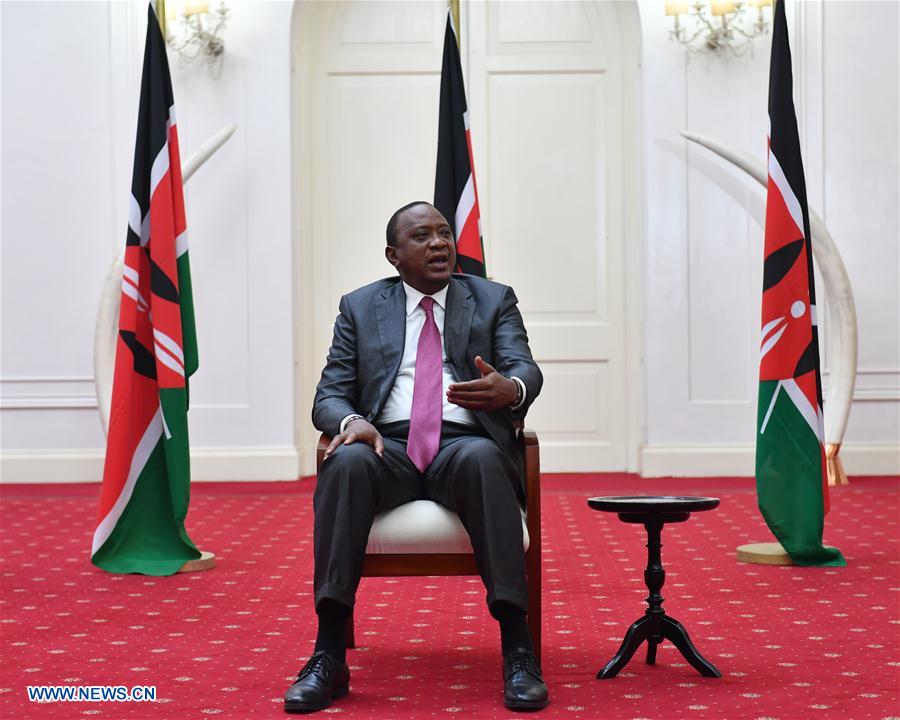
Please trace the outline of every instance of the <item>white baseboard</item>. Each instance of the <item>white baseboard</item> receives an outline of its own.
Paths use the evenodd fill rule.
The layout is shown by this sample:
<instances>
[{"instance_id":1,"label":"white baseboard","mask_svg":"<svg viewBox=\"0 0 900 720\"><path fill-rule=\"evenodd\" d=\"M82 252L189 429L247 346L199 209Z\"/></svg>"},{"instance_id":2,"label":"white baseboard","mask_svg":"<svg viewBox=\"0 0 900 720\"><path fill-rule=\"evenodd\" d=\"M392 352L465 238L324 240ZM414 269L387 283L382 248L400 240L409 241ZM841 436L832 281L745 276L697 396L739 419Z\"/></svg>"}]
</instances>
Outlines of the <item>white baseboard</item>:
<instances>
[{"instance_id":1,"label":"white baseboard","mask_svg":"<svg viewBox=\"0 0 900 720\"><path fill-rule=\"evenodd\" d=\"M717 445L713 444L683 445L654 444L643 447L641 455L641 476L646 477L674 476L679 477L738 476L751 477L755 474L755 447L751 445ZM900 475L900 445L856 443L843 445L840 452L846 472L850 475Z\"/></svg>"},{"instance_id":2,"label":"white baseboard","mask_svg":"<svg viewBox=\"0 0 900 720\"><path fill-rule=\"evenodd\" d=\"M300 476L300 460L298 450L292 446L276 447L196 448L191 451L193 481L257 481L294 480ZM754 473L754 447L750 445L670 445L657 444L644 447L641 452L642 477L676 476L681 477L736 476L751 477ZM103 451L32 450L32 451L0 453L0 483L59 483L100 482L104 457ZM849 444L843 446L840 454L848 475L900 475L900 445L878 444Z\"/></svg>"},{"instance_id":3,"label":"white baseboard","mask_svg":"<svg viewBox=\"0 0 900 720\"><path fill-rule=\"evenodd\" d=\"M269 481L296 480L300 475L299 451L293 446L275 447L195 448L191 450L192 481ZM99 482L102 476L104 451L32 450L0 453L0 483L62 483Z\"/></svg>"},{"instance_id":4,"label":"white baseboard","mask_svg":"<svg viewBox=\"0 0 900 720\"><path fill-rule=\"evenodd\" d=\"M880 444L860 444L844 444L841 448L839 455L842 459L845 470L849 475L900 475L900 445Z\"/></svg>"},{"instance_id":5,"label":"white baseboard","mask_svg":"<svg viewBox=\"0 0 900 720\"><path fill-rule=\"evenodd\" d=\"M755 471L755 450L753 445L726 445L704 444L693 445L669 444L655 444L644 446L641 452L641 477L662 477L666 476L687 477L730 476L753 476Z\"/></svg>"}]
</instances>

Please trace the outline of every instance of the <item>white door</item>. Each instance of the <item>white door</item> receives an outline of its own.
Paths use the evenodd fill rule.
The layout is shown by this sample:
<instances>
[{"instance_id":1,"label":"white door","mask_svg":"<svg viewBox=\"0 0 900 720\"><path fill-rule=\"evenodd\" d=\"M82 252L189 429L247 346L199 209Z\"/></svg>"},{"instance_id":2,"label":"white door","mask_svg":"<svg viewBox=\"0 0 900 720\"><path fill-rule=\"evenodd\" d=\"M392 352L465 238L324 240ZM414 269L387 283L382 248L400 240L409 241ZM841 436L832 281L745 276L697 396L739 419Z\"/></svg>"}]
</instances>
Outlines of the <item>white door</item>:
<instances>
[{"instance_id":1,"label":"white door","mask_svg":"<svg viewBox=\"0 0 900 720\"><path fill-rule=\"evenodd\" d=\"M626 385L624 219L623 63L616 4L601 2L462 2L462 43L488 271L493 278L516 288L534 352L545 376L545 387L527 422L540 436L545 471L610 471L626 469L629 447L639 440L628 435L630 394ZM432 200L440 70L445 11L443 2L303 3L299 17L294 57L296 138L298 255L301 284L298 296L298 416L304 472L311 472L314 435L308 420L313 390L326 355L339 295L394 271L383 258L384 226L392 210L414 199Z\"/></svg>"}]
</instances>

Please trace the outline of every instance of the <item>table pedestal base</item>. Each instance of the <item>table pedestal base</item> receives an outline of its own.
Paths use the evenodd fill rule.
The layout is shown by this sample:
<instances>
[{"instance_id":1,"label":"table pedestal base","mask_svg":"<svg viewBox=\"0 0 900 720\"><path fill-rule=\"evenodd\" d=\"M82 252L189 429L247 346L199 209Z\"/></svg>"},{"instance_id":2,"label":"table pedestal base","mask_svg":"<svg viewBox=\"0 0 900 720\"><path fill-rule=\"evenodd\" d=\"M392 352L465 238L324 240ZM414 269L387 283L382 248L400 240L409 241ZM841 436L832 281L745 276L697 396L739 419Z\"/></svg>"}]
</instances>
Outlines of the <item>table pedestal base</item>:
<instances>
[{"instance_id":1,"label":"table pedestal base","mask_svg":"<svg viewBox=\"0 0 900 720\"><path fill-rule=\"evenodd\" d=\"M657 647L665 639L670 640L693 667L705 677L721 677L721 673L697 651L683 625L665 614L663 607L663 597L660 592L665 582L665 573L661 560L661 533L665 523L685 522L691 514L686 511L645 512L620 512L619 517L623 522L643 524L647 533L648 563L644 573L645 583L650 593L646 599L648 606L644 616L632 624L627 632L619 650L609 663L596 675L599 680L613 678L627 663L645 639L648 643L647 664L655 664Z\"/></svg>"},{"instance_id":2,"label":"table pedestal base","mask_svg":"<svg viewBox=\"0 0 900 720\"><path fill-rule=\"evenodd\" d=\"M642 643L648 641L647 664L655 664L657 646L665 639L670 640L691 665L704 677L721 677L721 673L707 660L696 649L683 625L676 620L666 615L652 615L648 614L633 623L627 632L617 653L597 674L597 679L607 679L615 677L618 673L629 661Z\"/></svg>"}]
</instances>

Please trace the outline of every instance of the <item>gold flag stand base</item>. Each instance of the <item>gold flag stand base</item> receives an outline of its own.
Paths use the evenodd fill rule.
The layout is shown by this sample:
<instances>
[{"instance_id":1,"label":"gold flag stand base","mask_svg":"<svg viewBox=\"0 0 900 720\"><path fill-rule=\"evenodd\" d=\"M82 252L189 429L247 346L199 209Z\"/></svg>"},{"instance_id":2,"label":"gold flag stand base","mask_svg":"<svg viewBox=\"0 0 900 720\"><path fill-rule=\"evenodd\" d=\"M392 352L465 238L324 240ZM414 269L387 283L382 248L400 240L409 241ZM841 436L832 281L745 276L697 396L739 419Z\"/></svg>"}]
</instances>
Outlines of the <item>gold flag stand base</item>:
<instances>
[{"instance_id":1,"label":"gold flag stand base","mask_svg":"<svg viewBox=\"0 0 900 720\"><path fill-rule=\"evenodd\" d=\"M793 562L779 542L768 542L766 543L754 543L738 546L737 551L737 560L741 562L770 565L793 565Z\"/></svg>"},{"instance_id":2,"label":"gold flag stand base","mask_svg":"<svg viewBox=\"0 0 900 720\"><path fill-rule=\"evenodd\" d=\"M772 565L791 565L795 564L779 542L768 542L766 543L752 543L738 546L736 555L739 562ZM832 546L824 545L825 548L834 549Z\"/></svg>"},{"instance_id":3,"label":"gold flag stand base","mask_svg":"<svg viewBox=\"0 0 900 720\"><path fill-rule=\"evenodd\" d=\"M193 572L209 570L215 567L216 563L214 553L205 551L201 551L201 557L187 562L184 564L178 572L181 573Z\"/></svg>"}]
</instances>

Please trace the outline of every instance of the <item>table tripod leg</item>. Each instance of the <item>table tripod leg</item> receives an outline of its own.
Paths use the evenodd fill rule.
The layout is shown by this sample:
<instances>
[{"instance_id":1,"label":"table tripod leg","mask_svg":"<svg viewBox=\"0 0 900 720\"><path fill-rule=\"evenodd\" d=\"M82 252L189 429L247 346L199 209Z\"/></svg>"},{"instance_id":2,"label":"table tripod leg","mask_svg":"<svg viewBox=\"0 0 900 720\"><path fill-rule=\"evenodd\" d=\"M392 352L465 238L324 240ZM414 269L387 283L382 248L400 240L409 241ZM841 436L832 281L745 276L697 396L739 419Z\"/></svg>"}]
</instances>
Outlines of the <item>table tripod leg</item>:
<instances>
[{"instance_id":1,"label":"table tripod leg","mask_svg":"<svg viewBox=\"0 0 900 720\"><path fill-rule=\"evenodd\" d=\"M667 616L661 618L663 636L672 642L690 664L702 675L706 677L721 677L721 672L700 654L690 639L686 629L676 620Z\"/></svg>"},{"instance_id":2,"label":"table tripod leg","mask_svg":"<svg viewBox=\"0 0 900 720\"><path fill-rule=\"evenodd\" d=\"M652 638L648 638L648 647L646 663L650 665L654 665L656 661L656 654L658 645L662 638Z\"/></svg>"},{"instance_id":3,"label":"table tripod leg","mask_svg":"<svg viewBox=\"0 0 900 720\"><path fill-rule=\"evenodd\" d=\"M633 623L627 632L618 651L614 656L597 674L597 679L609 679L614 677L629 661L643 641L649 636L651 618L646 616Z\"/></svg>"}]
</instances>

